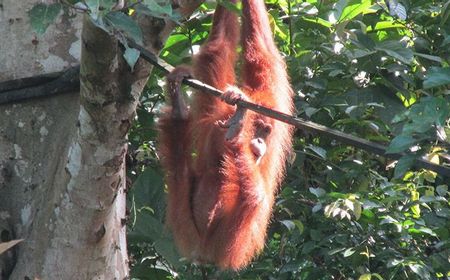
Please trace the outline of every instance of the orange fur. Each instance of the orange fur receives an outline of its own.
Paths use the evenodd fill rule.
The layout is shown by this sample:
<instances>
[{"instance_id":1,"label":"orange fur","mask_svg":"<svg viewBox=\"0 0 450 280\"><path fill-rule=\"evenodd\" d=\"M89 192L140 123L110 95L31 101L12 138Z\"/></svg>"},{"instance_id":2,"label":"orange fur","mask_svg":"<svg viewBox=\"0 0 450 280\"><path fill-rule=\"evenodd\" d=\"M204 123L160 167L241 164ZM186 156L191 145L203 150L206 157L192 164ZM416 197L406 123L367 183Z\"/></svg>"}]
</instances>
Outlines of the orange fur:
<instances>
[{"instance_id":1,"label":"orange fur","mask_svg":"<svg viewBox=\"0 0 450 280\"><path fill-rule=\"evenodd\" d=\"M166 222L182 255L195 261L213 263L222 269L240 269L249 263L255 255L263 249L267 227L270 219L275 194L284 174L286 157L291 145L292 129L287 125L252 112L246 112L242 118L242 125L232 139L225 140L226 129L217 123L228 119L236 112L235 108L214 97L204 93L195 93L188 108L181 99L179 83L190 71L182 66L168 76L171 106L167 106L160 120L160 154L162 164L167 173L166 180L169 190ZM243 52L242 79L240 88L248 100L288 114L293 111L292 94L284 63L274 43L265 6L263 0L243 0L242 41ZM218 5L209 38L193 61L193 77L224 91L231 85L236 84L234 70L237 57L236 49L239 42L239 27L237 15ZM255 153L255 139L258 143Z\"/></svg>"}]
</instances>

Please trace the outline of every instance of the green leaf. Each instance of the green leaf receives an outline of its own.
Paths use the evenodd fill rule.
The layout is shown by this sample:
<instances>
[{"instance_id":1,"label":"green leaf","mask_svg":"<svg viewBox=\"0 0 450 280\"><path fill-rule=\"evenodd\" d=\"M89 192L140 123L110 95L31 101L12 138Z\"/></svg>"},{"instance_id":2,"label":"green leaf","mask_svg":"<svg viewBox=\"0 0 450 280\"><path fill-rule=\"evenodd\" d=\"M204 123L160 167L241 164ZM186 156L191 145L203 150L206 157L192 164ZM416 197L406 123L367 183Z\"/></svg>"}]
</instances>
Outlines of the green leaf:
<instances>
[{"instance_id":1,"label":"green leaf","mask_svg":"<svg viewBox=\"0 0 450 280\"><path fill-rule=\"evenodd\" d=\"M391 142L386 151L387 154L396 153L402 152L408 149L418 141L411 136L407 135L397 135Z\"/></svg>"},{"instance_id":2,"label":"green leaf","mask_svg":"<svg viewBox=\"0 0 450 280\"><path fill-rule=\"evenodd\" d=\"M359 280L371 280L372 276L371 278L371 274L365 274L361 275L358 279Z\"/></svg>"},{"instance_id":3,"label":"green leaf","mask_svg":"<svg viewBox=\"0 0 450 280\"><path fill-rule=\"evenodd\" d=\"M309 117L310 117L319 111L320 110L314 107L306 106L304 110L306 115Z\"/></svg>"},{"instance_id":4,"label":"green leaf","mask_svg":"<svg viewBox=\"0 0 450 280\"><path fill-rule=\"evenodd\" d=\"M131 68L132 72L134 69L134 67L138 59L139 59L140 53L139 51L133 48L126 46L125 50L124 55L123 55L128 64Z\"/></svg>"},{"instance_id":5,"label":"green leaf","mask_svg":"<svg viewBox=\"0 0 450 280\"><path fill-rule=\"evenodd\" d=\"M156 217L162 221L164 216L164 211L166 206L165 201L164 184L162 174L158 173L152 168L146 168L140 175L134 183L128 196L133 196L136 204L136 208L139 209L143 207L149 207L155 210Z\"/></svg>"},{"instance_id":6,"label":"green leaf","mask_svg":"<svg viewBox=\"0 0 450 280\"><path fill-rule=\"evenodd\" d=\"M89 14L94 21L98 23L100 23L101 22L104 15L112 11L112 8L117 4L117 0L85 0L84 2L87 6L89 9Z\"/></svg>"},{"instance_id":7,"label":"green leaf","mask_svg":"<svg viewBox=\"0 0 450 280\"><path fill-rule=\"evenodd\" d=\"M304 255L308 255L314 250L316 246L314 242L310 241L309 241L304 244L303 245L301 254Z\"/></svg>"},{"instance_id":8,"label":"green leaf","mask_svg":"<svg viewBox=\"0 0 450 280\"><path fill-rule=\"evenodd\" d=\"M334 204L330 204L324 207L324 214L326 217L330 217L333 211L334 211L336 207Z\"/></svg>"},{"instance_id":9,"label":"green leaf","mask_svg":"<svg viewBox=\"0 0 450 280\"><path fill-rule=\"evenodd\" d=\"M433 61L438 63L442 63L443 61L441 57L437 56L430 55L421 53L414 53L414 55L427 59L431 61Z\"/></svg>"},{"instance_id":10,"label":"green leaf","mask_svg":"<svg viewBox=\"0 0 450 280\"><path fill-rule=\"evenodd\" d=\"M415 155L405 155L399 159L395 167L394 176L394 178L401 178L406 172L410 170L413 165L415 161L416 157Z\"/></svg>"},{"instance_id":11,"label":"green leaf","mask_svg":"<svg viewBox=\"0 0 450 280\"><path fill-rule=\"evenodd\" d=\"M448 191L448 186L446 185L440 185L436 187L436 191L438 194L439 195L443 197L447 195Z\"/></svg>"},{"instance_id":12,"label":"green leaf","mask_svg":"<svg viewBox=\"0 0 450 280\"><path fill-rule=\"evenodd\" d=\"M430 273L425 266L424 266L420 264L410 264L408 265L412 272L413 272L419 276L420 276L421 279L431 279L431 277Z\"/></svg>"},{"instance_id":13,"label":"green leaf","mask_svg":"<svg viewBox=\"0 0 450 280\"><path fill-rule=\"evenodd\" d=\"M157 240L163 238L167 233L165 230L164 225L152 215L147 211L143 210L138 213L137 221L134 227L127 236L135 242L144 241L149 242Z\"/></svg>"},{"instance_id":14,"label":"green leaf","mask_svg":"<svg viewBox=\"0 0 450 280\"><path fill-rule=\"evenodd\" d=\"M370 220L373 220L375 217L375 215L373 211L366 209L365 208L362 212L362 215L366 218Z\"/></svg>"},{"instance_id":15,"label":"green leaf","mask_svg":"<svg viewBox=\"0 0 450 280\"><path fill-rule=\"evenodd\" d=\"M284 225L289 231L293 231L296 227L298 229L300 233L303 233L304 229L303 223L299 220L281 220L280 223Z\"/></svg>"},{"instance_id":16,"label":"green leaf","mask_svg":"<svg viewBox=\"0 0 450 280\"><path fill-rule=\"evenodd\" d=\"M450 1L448 1L443 5L442 12L441 21L440 25L444 27L447 21L450 17Z\"/></svg>"},{"instance_id":17,"label":"green leaf","mask_svg":"<svg viewBox=\"0 0 450 280\"><path fill-rule=\"evenodd\" d=\"M343 254L344 257L348 257L354 254L356 251L354 248L349 248L345 250Z\"/></svg>"},{"instance_id":18,"label":"green leaf","mask_svg":"<svg viewBox=\"0 0 450 280\"><path fill-rule=\"evenodd\" d=\"M323 159L326 159L327 157L327 151L324 149L320 147L312 145L308 145L307 148L309 149L319 156Z\"/></svg>"},{"instance_id":19,"label":"green leaf","mask_svg":"<svg viewBox=\"0 0 450 280\"><path fill-rule=\"evenodd\" d=\"M132 39L137 43L142 44L142 32L139 26L132 18L125 14L121 12L109 12L105 17L105 21L108 25L113 31L120 31L126 36Z\"/></svg>"},{"instance_id":20,"label":"green leaf","mask_svg":"<svg viewBox=\"0 0 450 280\"><path fill-rule=\"evenodd\" d=\"M161 5L160 2L162 1L148 0L144 0L144 5L150 9L153 12L160 15L170 15L172 12L172 7L169 1L163 2L165 4Z\"/></svg>"},{"instance_id":21,"label":"green leaf","mask_svg":"<svg viewBox=\"0 0 450 280\"><path fill-rule=\"evenodd\" d=\"M377 44L375 48L380 51L384 52L390 56L406 64L410 64L413 60L414 57L413 52L410 48L405 47L404 45L397 41L389 40L387 40Z\"/></svg>"},{"instance_id":22,"label":"green leaf","mask_svg":"<svg viewBox=\"0 0 450 280\"><path fill-rule=\"evenodd\" d=\"M403 28L406 27L402 24L396 22L390 21L378 21L375 25L375 27L369 26L366 31L368 32L375 31L379 31L387 29L399 28Z\"/></svg>"},{"instance_id":23,"label":"green leaf","mask_svg":"<svg viewBox=\"0 0 450 280\"><path fill-rule=\"evenodd\" d=\"M425 196L421 196L419 200L421 204L422 203L439 202L447 202L445 198L440 196L427 195Z\"/></svg>"},{"instance_id":24,"label":"green leaf","mask_svg":"<svg viewBox=\"0 0 450 280\"><path fill-rule=\"evenodd\" d=\"M362 32L357 30L356 32L355 30L356 39L355 39L351 42L362 48L365 48L369 50L374 50L376 45L372 38L366 34Z\"/></svg>"},{"instance_id":25,"label":"green leaf","mask_svg":"<svg viewBox=\"0 0 450 280\"><path fill-rule=\"evenodd\" d=\"M408 122L404 125L402 133L404 135L416 135L424 139L430 138L429 132L436 130L432 127L435 125L440 126L444 126L450 116L450 105L448 101L441 97L424 97L417 103L412 106L408 112L407 120Z\"/></svg>"},{"instance_id":26,"label":"green leaf","mask_svg":"<svg viewBox=\"0 0 450 280\"><path fill-rule=\"evenodd\" d=\"M137 222L133 229L128 233L129 242L132 243L138 244L141 242L154 242L155 248L158 252L161 255L173 265L178 266L180 265L179 260L179 256L177 252L176 248L172 240L168 237L169 235L165 229L164 225L158 220L153 217L148 211L143 210L138 213Z\"/></svg>"},{"instance_id":27,"label":"green leaf","mask_svg":"<svg viewBox=\"0 0 450 280\"><path fill-rule=\"evenodd\" d=\"M384 279L380 274L376 273L372 273L371 276L375 277L380 280L384 280Z\"/></svg>"},{"instance_id":28,"label":"green leaf","mask_svg":"<svg viewBox=\"0 0 450 280\"><path fill-rule=\"evenodd\" d=\"M188 38L186 35L182 34L172 34L167 40L164 48L165 50L169 49L174 46L181 43L186 44L184 47L186 48L189 47L189 43Z\"/></svg>"},{"instance_id":29,"label":"green leaf","mask_svg":"<svg viewBox=\"0 0 450 280\"><path fill-rule=\"evenodd\" d=\"M330 256L343 251L347 249L345 248L336 248L334 249L329 251L328 254L329 256L330 254Z\"/></svg>"},{"instance_id":30,"label":"green leaf","mask_svg":"<svg viewBox=\"0 0 450 280\"><path fill-rule=\"evenodd\" d=\"M297 220L293 220L293 221L300 233L301 235L304 231L304 227L303 223L299 220L295 219Z\"/></svg>"},{"instance_id":31,"label":"green leaf","mask_svg":"<svg viewBox=\"0 0 450 280\"><path fill-rule=\"evenodd\" d=\"M160 18L164 18L162 19L169 18L177 22L181 17L181 15L180 15L174 11L173 10L170 1L163 2L159 1L151 0L143 0L145 1L141 4L135 5L136 13L141 14L149 15L150 16Z\"/></svg>"},{"instance_id":32,"label":"green leaf","mask_svg":"<svg viewBox=\"0 0 450 280\"><path fill-rule=\"evenodd\" d=\"M389 10L391 16L396 16L400 19L402 20L406 20L407 16L406 9L403 5L396 0L388 0Z\"/></svg>"},{"instance_id":33,"label":"green leaf","mask_svg":"<svg viewBox=\"0 0 450 280\"><path fill-rule=\"evenodd\" d=\"M407 231L411 233L421 234L425 233L426 234L435 237L437 237L437 234L430 229L428 228L420 227L422 228L411 228Z\"/></svg>"},{"instance_id":34,"label":"green leaf","mask_svg":"<svg viewBox=\"0 0 450 280\"><path fill-rule=\"evenodd\" d=\"M162 238L155 241L155 248L160 255L162 256L174 266L176 267L176 268L181 266L180 259L180 257L174 243L171 239L167 238Z\"/></svg>"},{"instance_id":35,"label":"green leaf","mask_svg":"<svg viewBox=\"0 0 450 280\"><path fill-rule=\"evenodd\" d=\"M332 27L332 24L328 21L321 18L314 18L302 17L302 21L303 20L307 22L321 26L321 27L330 28Z\"/></svg>"},{"instance_id":36,"label":"green leaf","mask_svg":"<svg viewBox=\"0 0 450 280\"><path fill-rule=\"evenodd\" d=\"M390 216L386 215L388 216L384 216L381 218L384 218L380 221L380 225L387 224L398 224L398 221Z\"/></svg>"},{"instance_id":37,"label":"green leaf","mask_svg":"<svg viewBox=\"0 0 450 280\"><path fill-rule=\"evenodd\" d=\"M318 198L323 196L327 193L326 192L324 189L320 188L314 188L310 187L309 190L309 191L317 197L318 197Z\"/></svg>"},{"instance_id":38,"label":"green leaf","mask_svg":"<svg viewBox=\"0 0 450 280\"><path fill-rule=\"evenodd\" d=\"M316 204L314 207L313 207L311 211L314 213L316 213L322 209L323 207L321 203Z\"/></svg>"},{"instance_id":39,"label":"green leaf","mask_svg":"<svg viewBox=\"0 0 450 280\"><path fill-rule=\"evenodd\" d=\"M345 7L342 12L340 16L339 21L346 21L350 20L363 13L367 11L367 9L371 7L371 5L372 5L370 0L361 0L357 1L350 1L350 4Z\"/></svg>"},{"instance_id":40,"label":"green leaf","mask_svg":"<svg viewBox=\"0 0 450 280\"><path fill-rule=\"evenodd\" d=\"M359 201L353 201L353 213L355 217L356 220L359 220L361 216L362 210L362 209L361 205Z\"/></svg>"},{"instance_id":41,"label":"green leaf","mask_svg":"<svg viewBox=\"0 0 450 280\"><path fill-rule=\"evenodd\" d=\"M405 261L401 259L389 259L391 260L387 260L386 264L388 268L394 267L399 265L403 263Z\"/></svg>"},{"instance_id":42,"label":"green leaf","mask_svg":"<svg viewBox=\"0 0 450 280\"><path fill-rule=\"evenodd\" d=\"M441 45L441 47L442 47L446 46L450 44L450 35L446 35L445 37L444 35L444 39ZM450 13L450 9L449 10L449 15ZM450 3L450 1L447 2ZM450 5L448 6L450 7Z\"/></svg>"},{"instance_id":43,"label":"green leaf","mask_svg":"<svg viewBox=\"0 0 450 280\"><path fill-rule=\"evenodd\" d=\"M348 4L349 1L347 0L339 0L333 5L333 9L331 10L329 18L331 18L333 23L334 23L341 18L342 13L345 8Z\"/></svg>"},{"instance_id":44,"label":"green leaf","mask_svg":"<svg viewBox=\"0 0 450 280\"><path fill-rule=\"evenodd\" d=\"M441 208L443 209L438 209L436 212L437 216L445 218L450 218L450 209L446 208Z\"/></svg>"},{"instance_id":45,"label":"green leaf","mask_svg":"<svg viewBox=\"0 0 450 280\"><path fill-rule=\"evenodd\" d=\"M34 6L28 13L30 20L31 27L39 34L44 34L49 25L54 22L54 21L61 10L62 5L58 3L48 5L40 3Z\"/></svg>"},{"instance_id":46,"label":"green leaf","mask_svg":"<svg viewBox=\"0 0 450 280\"><path fill-rule=\"evenodd\" d=\"M432 67L427 73L425 79L423 83L424 88L427 89L435 87L449 85L450 83L450 67L444 67L446 68L438 67Z\"/></svg>"},{"instance_id":47,"label":"green leaf","mask_svg":"<svg viewBox=\"0 0 450 280\"><path fill-rule=\"evenodd\" d=\"M89 13L93 20L96 21L98 20L99 10L100 4L100 0L85 0L84 2L87 6L90 12Z\"/></svg>"},{"instance_id":48,"label":"green leaf","mask_svg":"<svg viewBox=\"0 0 450 280\"><path fill-rule=\"evenodd\" d=\"M310 3L305 2L301 2L299 6L298 4L298 10L299 14L304 14L312 16L317 16L319 12L319 11L316 6L315 6Z\"/></svg>"},{"instance_id":49,"label":"green leaf","mask_svg":"<svg viewBox=\"0 0 450 280\"><path fill-rule=\"evenodd\" d=\"M302 265L303 265L302 261L298 260L292 260L294 261L289 261L289 262L283 265L279 271L279 273L283 274L284 273L288 273L297 272L300 268L301 270Z\"/></svg>"},{"instance_id":50,"label":"green leaf","mask_svg":"<svg viewBox=\"0 0 450 280\"><path fill-rule=\"evenodd\" d=\"M420 205L416 204L413 204L410 208L413 214L413 217L417 219L420 218L421 210ZM418 200L419 197L419 193L416 191L412 191L412 196L411 200L414 201Z\"/></svg>"},{"instance_id":51,"label":"green leaf","mask_svg":"<svg viewBox=\"0 0 450 280\"><path fill-rule=\"evenodd\" d=\"M295 227L294 221L293 223L291 220L281 220L280 223L284 225L289 231L292 231Z\"/></svg>"}]
</instances>

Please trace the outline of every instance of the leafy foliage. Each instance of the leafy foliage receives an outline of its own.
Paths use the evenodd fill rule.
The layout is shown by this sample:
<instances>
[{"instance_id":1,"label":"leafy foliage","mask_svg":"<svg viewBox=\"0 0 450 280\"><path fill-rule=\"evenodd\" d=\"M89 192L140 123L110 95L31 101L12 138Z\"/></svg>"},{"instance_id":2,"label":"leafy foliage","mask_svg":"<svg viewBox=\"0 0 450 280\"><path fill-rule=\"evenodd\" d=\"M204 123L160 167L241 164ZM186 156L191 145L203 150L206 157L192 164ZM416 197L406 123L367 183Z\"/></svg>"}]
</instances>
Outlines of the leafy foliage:
<instances>
[{"instance_id":1,"label":"leafy foliage","mask_svg":"<svg viewBox=\"0 0 450 280\"><path fill-rule=\"evenodd\" d=\"M49 25L55 20L60 11L62 6L58 3L46 5L41 3L34 6L28 13L30 20L31 25L38 34L44 34Z\"/></svg>"},{"instance_id":2,"label":"leafy foliage","mask_svg":"<svg viewBox=\"0 0 450 280\"><path fill-rule=\"evenodd\" d=\"M131 138L137 157L134 168L139 177L129 198L148 197L148 201L135 202L136 222L130 233L131 252L135 255L134 276L140 279L196 279L200 278L241 279L442 279L449 275L450 233L450 214L448 184L443 177L431 171L411 169L415 157L422 156L438 164L448 164L449 132L449 60L450 28L448 3L436 1L395 1L379 2L363 0L317 1L266 1L269 8L273 29L281 51L285 54L294 88L297 94L296 101L299 116L374 141L389 144L389 152L409 152L396 165L381 158L351 147L344 146L331 139L298 131L295 137L295 157L278 197L265 251L250 267L237 273L220 272L209 266L198 267L175 257L166 233L161 235L164 208L162 178L155 151L154 113L162 100L161 78L156 72L143 99L143 105ZM173 65L188 62L191 55L207 37L212 7L205 4L190 20L181 25L169 39L161 56ZM134 237L148 242L139 244Z\"/></svg>"},{"instance_id":3,"label":"leafy foliage","mask_svg":"<svg viewBox=\"0 0 450 280\"><path fill-rule=\"evenodd\" d=\"M273 29L281 51L285 54L294 88L297 94L296 101L299 116L371 140L389 144L389 152L409 152L396 164L354 148L344 146L331 139L298 131L295 137L295 157L278 197L265 251L250 267L237 273L215 271L213 267L190 264L176 257L174 249L162 225L164 208L162 175L155 151L155 113L163 98L161 77L156 72L152 77L130 139L135 150L133 176L139 176L129 197L134 200L135 222L130 231L130 250L134 256L133 275L142 279L195 279L208 277L226 279L442 279L450 275L449 258L450 213L448 183L443 177L431 171L411 169L415 157L422 156L438 164L448 165L449 131L449 84L450 4L437 1L395 1L379 2L363 0L317 1L272 0L266 2L269 8ZM162 54L162 58L175 65L187 62L192 54L207 37L212 6L205 4L170 37Z\"/></svg>"}]
</instances>

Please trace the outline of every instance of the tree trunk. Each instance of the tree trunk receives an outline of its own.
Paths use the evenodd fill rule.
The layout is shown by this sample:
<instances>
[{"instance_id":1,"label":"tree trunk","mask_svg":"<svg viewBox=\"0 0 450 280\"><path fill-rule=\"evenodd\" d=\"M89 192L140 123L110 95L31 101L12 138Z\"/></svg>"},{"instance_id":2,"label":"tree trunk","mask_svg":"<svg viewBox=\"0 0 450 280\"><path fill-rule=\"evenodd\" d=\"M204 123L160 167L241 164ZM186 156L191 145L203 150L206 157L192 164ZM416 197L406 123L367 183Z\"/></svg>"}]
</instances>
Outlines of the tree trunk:
<instances>
[{"instance_id":1,"label":"tree trunk","mask_svg":"<svg viewBox=\"0 0 450 280\"><path fill-rule=\"evenodd\" d=\"M0 71L0 82L13 79L59 71L79 63L81 52L80 92L69 92L51 97L28 100L12 104L0 104L0 230L2 241L23 238L24 241L0 257L1 279L125 279L128 275L128 264L126 244L125 166L124 159L127 149L127 136L141 92L147 80L151 67L140 59L132 72L122 57L122 50L117 40L95 26L88 17L72 16L61 12L55 23L49 27L44 35L37 35L31 29L27 12L40 0L0 0L0 60L2 64ZM139 20L145 35L144 40L146 47L155 53L159 51L174 25L161 19L143 18ZM190 13L199 1L189 1L189 9L184 9L184 13Z\"/></svg>"}]
</instances>

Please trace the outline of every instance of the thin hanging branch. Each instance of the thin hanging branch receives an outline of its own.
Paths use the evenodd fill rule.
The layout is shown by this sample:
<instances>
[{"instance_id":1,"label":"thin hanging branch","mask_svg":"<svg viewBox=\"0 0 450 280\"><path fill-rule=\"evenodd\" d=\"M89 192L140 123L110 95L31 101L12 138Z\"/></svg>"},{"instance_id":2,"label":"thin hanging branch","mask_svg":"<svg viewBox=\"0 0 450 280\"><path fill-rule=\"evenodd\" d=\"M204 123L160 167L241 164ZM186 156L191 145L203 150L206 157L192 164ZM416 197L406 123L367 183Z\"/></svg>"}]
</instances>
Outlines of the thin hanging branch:
<instances>
[{"instance_id":1,"label":"thin hanging branch","mask_svg":"<svg viewBox=\"0 0 450 280\"><path fill-rule=\"evenodd\" d=\"M41 97L71 91L75 91L79 89L79 67L74 67L62 72L18 80L0 83L0 104L16 102L36 97ZM358 137L318 124L285 114L251 102L240 100L237 105L294 126L298 128L330 137L343 143L390 159L398 159L407 154L401 153L386 154L387 147L383 145ZM140 45L129 39L128 41L129 46L138 50L142 58L147 61L166 74L172 71L175 68ZM445 166L435 164L422 158L417 158L414 164L416 168L422 168L434 171L443 176L450 177L450 168ZM185 79L183 83L204 93L212 94L217 97L221 96L223 92L207 84L201 82L195 79Z\"/></svg>"},{"instance_id":2,"label":"thin hanging branch","mask_svg":"<svg viewBox=\"0 0 450 280\"><path fill-rule=\"evenodd\" d=\"M383 145L358 137L341 132L313 122L294 117L272 109L240 99L236 105L242 107L272 118L292 125L298 128L325 135L348 145L365 150L374 154L393 159L398 159L405 155L405 153L386 154L387 147ZM153 54L140 45L129 39L128 42L130 47L137 49L141 52L141 57L155 66L166 74L172 71L174 67L168 64L163 60ZM438 165L424 159L418 158L415 161L415 167L420 168L428 169L450 178L450 168L444 166ZM219 97L223 94L223 92L207 84L201 82L195 79L185 79L183 83L203 92Z\"/></svg>"}]
</instances>

